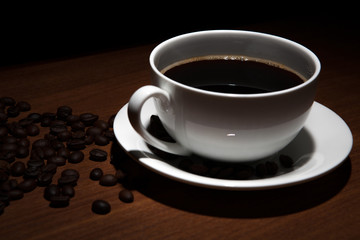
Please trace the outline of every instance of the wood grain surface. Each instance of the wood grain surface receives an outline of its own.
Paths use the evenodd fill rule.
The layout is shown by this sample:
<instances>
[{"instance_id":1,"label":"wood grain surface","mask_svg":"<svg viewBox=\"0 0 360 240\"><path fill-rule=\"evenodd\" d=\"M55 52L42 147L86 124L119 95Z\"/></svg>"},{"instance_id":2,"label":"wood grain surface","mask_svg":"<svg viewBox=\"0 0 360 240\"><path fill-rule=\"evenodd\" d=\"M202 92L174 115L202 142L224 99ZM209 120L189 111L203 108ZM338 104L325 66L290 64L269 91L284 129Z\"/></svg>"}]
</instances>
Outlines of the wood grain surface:
<instances>
[{"instance_id":1,"label":"wood grain surface","mask_svg":"<svg viewBox=\"0 0 360 240\"><path fill-rule=\"evenodd\" d=\"M25 194L23 199L11 202L0 217L0 239L186 239L360 239L360 147L359 143L360 125L360 115L359 92L360 88L359 53L359 31L342 23L326 22L278 22L248 25L244 29L275 34L301 43L317 54L322 64L316 100L339 114L349 126L353 134L354 142L351 153L341 166L330 173L316 180L295 186L272 190L254 191L227 191L207 189L188 185L165 178L142 167L126 155L116 143L98 147L113 155L113 161L95 162L89 160L89 151L98 146L90 145L84 151L86 160L77 164L68 163L58 169L54 179L58 178L63 168L74 168L80 172L80 178L75 189L76 193L67 208L51 208L48 201L43 198L44 187L38 187L33 191ZM55 112L60 105L72 106L74 114L89 112L97 114L104 120L117 113L122 106L127 103L132 93L141 86L149 83L150 72L148 57L155 44L150 44L99 53L91 55L10 66L0 68L0 96L10 96L18 101L22 100L30 102L32 106L31 112ZM115 173L116 168L124 168L132 180L131 184L124 186L120 184L110 187L104 187L89 179L89 172L96 167L101 167L105 173ZM106 215L96 215L91 210L91 203L97 199L104 199L111 204L111 212ZM131 189L134 195L134 203L122 203L118 197L120 190L126 188ZM49 129L45 128L38 137L31 137L32 141L44 136ZM24 112L16 120L29 114Z\"/></svg>"}]
</instances>

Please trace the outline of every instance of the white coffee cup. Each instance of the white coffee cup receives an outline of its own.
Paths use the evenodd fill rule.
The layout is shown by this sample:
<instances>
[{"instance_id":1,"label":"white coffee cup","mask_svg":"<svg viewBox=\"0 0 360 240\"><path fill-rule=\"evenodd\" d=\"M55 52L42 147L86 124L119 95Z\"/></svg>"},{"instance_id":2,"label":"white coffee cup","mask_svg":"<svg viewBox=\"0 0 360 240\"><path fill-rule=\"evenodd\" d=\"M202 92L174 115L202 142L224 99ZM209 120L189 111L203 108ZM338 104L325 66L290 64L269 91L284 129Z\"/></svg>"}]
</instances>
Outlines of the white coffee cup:
<instances>
[{"instance_id":1,"label":"white coffee cup","mask_svg":"<svg viewBox=\"0 0 360 240\"><path fill-rule=\"evenodd\" d=\"M151 84L140 88L131 96L128 107L128 116L133 127L147 143L163 151L180 155L188 155L193 154L220 161L230 161L237 162L257 160L271 155L282 149L295 138L304 125L314 100L317 80L321 68L320 63L316 55L302 45L286 39L272 35L248 31L228 30L214 30L197 32L181 35L170 39L158 45L152 52L150 56L150 64L152 72ZM255 94L234 94L206 91L180 83L162 74L161 70L176 62L187 59L206 55L216 55L243 56L263 59L285 65L306 78L305 82L294 87L274 92ZM154 99L157 114L168 132L176 141L176 143L164 142L151 135L141 121L141 110L145 102L150 99Z\"/></svg>"}]
</instances>

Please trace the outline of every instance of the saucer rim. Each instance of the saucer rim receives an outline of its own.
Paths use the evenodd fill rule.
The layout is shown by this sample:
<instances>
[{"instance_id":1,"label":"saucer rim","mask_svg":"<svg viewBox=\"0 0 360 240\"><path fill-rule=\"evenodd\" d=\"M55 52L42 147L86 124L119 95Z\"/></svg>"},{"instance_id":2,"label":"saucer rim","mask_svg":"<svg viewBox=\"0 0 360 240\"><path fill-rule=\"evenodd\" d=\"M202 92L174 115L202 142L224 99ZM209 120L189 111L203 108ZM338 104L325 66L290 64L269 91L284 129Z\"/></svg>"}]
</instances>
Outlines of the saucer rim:
<instances>
[{"instance_id":1,"label":"saucer rim","mask_svg":"<svg viewBox=\"0 0 360 240\"><path fill-rule=\"evenodd\" d=\"M344 120L332 110L317 102L314 102L309 117L312 114L316 114L316 111L322 111L331 115L331 120L332 123L336 121L342 124L337 126L348 133L342 135L346 137L346 150L343 149L342 157L340 157L329 165L323 160L317 168L323 167L324 169L316 174L302 176L301 170L294 174L295 178L290 181L285 177L285 181L281 181L283 175L268 178L248 180L234 180L220 179L197 175L184 171L160 160L162 158L157 156L158 159L152 158L146 152L153 154L142 139L130 125L127 114L127 109L128 103L123 106L116 115L113 128L118 143L130 157L152 171L169 178L184 183L201 187L226 190L259 190L272 189L296 185L316 179L327 174L337 168L347 158L351 151L353 143L353 137L350 129ZM128 131L139 142L131 144L131 149L123 143L129 142L130 136L123 137L123 132ZM147 111L152 112L149 107L153 107L155 112L155 109L152 102L148 101L144 106L143 111L148 107ZM130 152L135 150L140 151L142 156L136 156ZM304 128L311 124L307 121L305 124ZM309 160L309 162L314 161L312 156ZM325 123L331 121L326 119ZM124 121L127 126L124 126Z\"/></svg>"}]
</instances>

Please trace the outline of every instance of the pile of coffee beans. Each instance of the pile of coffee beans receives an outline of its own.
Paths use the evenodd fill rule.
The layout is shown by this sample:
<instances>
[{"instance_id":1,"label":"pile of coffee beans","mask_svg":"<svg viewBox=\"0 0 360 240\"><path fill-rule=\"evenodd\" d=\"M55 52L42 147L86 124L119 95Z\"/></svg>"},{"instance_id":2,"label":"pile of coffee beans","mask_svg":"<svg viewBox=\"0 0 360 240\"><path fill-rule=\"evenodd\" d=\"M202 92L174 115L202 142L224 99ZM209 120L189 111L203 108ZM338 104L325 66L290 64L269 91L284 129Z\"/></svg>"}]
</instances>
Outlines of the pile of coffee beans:
<instances>
[{"instance_id":1,"label":"pile of coffee beans","mask_svg":"<svg viewBox=\"0 0 360 240\"><path fill-rule=\"evenodd\" d=\"M279 174L279 167L290 170L294 167L294 162L292 158L286 155L273 156L269 158L258 161L254 163L229 163L214 161L193 155L189 157L176 156L159 150L149 145L150 149L161 158L166 159L177 160L178 164L175 166L185 171L195 174L208 177L221 179L240 180L248 180L272 177ZM166 131L157 115L152 115L150 119L150 123L147 129L154 136L164 141L175 142Z\"/></svg>"},{"instance_id":2,"label":"pile of coffee beans","mask_svg":"<svg viewBox=\"0 0 360 240\"><path fill-rule=\"evenodd\" d=\"M68 206L71 198L75 197L75 190L80 175L77 170L69 168L62 170L61 175L57 180L53 179L58 167L63 166L68 163L77 164L83 161L85 157L83 150L91 145L106 146L115 139L112 127L115 115L111 116L107 121L101 120L98 115L91 113L73 114L72 108L68 106L61 106L57 108L56 112L30 113L21 118L20 113L31 111L31 106L28 102L22 101L16 102L12 97L0 97L0 215L4 212L5 207L9 205L11 201L18 200L24 197L24 194L32 191L39 186L44 188L44 198L49 201L49 206L59 208ZM90 179L99 181L100 186L113 186L122 180L125 174L121 173L117 170L115 174L103 174L101 169L97 168L90 172ZM108 152L96 147L89 152L89 160L100 162L107 160ZM96 213L104 214L110 212L110 204L106 204L106 210L98 210L103 208L105 200L95 200L91 209ZM132 202L133 196L131 191L127 190L127 195L120 192L119 199L125 202ZM42 131L46 131L44 137L31 141L30 138L38 136Z\"/></svg>"}]
</instances>

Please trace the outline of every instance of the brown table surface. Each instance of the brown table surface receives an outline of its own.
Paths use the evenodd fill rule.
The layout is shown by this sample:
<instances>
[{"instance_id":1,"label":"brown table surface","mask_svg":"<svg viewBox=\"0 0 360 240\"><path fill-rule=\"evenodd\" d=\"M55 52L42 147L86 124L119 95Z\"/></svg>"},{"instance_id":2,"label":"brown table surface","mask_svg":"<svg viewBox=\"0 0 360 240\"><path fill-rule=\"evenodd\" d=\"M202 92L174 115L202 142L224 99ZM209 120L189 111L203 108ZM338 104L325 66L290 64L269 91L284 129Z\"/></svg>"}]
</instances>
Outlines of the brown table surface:
<instances>
[{"instance_id":1,"label":"brown table surface","mask_svg":"<svg viewBox=\"0 0 360 240\"><path fill-rule=\"evenodd\" d=\"M114 144L98 147L116 155L113 165L109 159L104 162L95 162L88 160L89 150L97 146L91 145L85 149L85 160L77 164L68 163L58 169L53 181L56 181L62 169L71 168L79 170L80 178L75 188L76 194L67 208L51 208L43 196L44 187L38 187L33 191L25 194L23 199L11 202L0 217L0 239L360 239L360 146L358 141L360 132L360 112L359 95L360 85L359 62L359 34L353 34L354 29L343 24L307 22L303 23L274 22L244 26L243 29L265 32L289 38L306 46L315 52L321 60L322 67L316 100L339 114L348 124L353 134L354 142L351 153L341 166L330 173L316 180L295 186L271 190L255 191L226 191L201 188L170 180L146 169L128 157ZM72 107L74 114L89 112L97 114L105 120L118 111L128 100L133 92L140 87L149 83L150 71L148 61L149 54L155 45L151 44L67 59L55 60L0 68L0 96L11 96L18 101L23 100L32 103L31 112L56 112L57 106L68 105ZM125 187L121 184L110 187L104 187L89 179L89 172L96 167L102 168L105 173L113 173L120 164L128 174L133 184L126 186L132 190L135 198L134 202L129 204L121 202L118 198L119 191ZM91 210L91 204L96 199L105 199L111 204L112 210L108 215L96 215ZM46 127L38 137L31 137L32 141L42 137L49 131ZM15 121L29 114L24 112Z\"/></svg>"}]
</instances>

